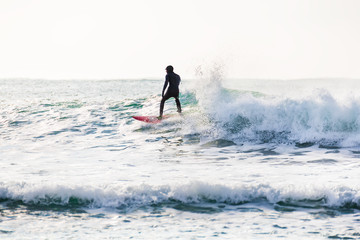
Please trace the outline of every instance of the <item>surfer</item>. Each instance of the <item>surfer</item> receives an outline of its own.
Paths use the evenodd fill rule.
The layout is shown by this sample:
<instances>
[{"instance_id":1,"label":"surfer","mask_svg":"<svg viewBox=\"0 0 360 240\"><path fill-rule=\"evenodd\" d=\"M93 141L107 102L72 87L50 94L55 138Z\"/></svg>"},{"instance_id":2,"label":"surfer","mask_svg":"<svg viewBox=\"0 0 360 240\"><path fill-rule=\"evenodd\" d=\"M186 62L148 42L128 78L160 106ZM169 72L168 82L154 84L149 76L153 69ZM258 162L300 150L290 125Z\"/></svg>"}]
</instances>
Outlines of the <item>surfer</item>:
<instances>
[{"instance_id":1,"label":"surfer","mask_svg":"<svg viewBox=\"0 0 360 240\"><path fill-rule=\"evenodd\" d=\"M170 65L166 67L166 70L167 74L165 78L165 81L162 92L162 99L160 105L160 116L157 118L161 119L163 116L163 112L165 101L174 96L177 107L177 112L181 114L181 105L179 99L179 85L181 80L180 76L172 71L175 69ZM167 89L166 93L165 94L166 87Z\"/></svg>"}]
</instances>

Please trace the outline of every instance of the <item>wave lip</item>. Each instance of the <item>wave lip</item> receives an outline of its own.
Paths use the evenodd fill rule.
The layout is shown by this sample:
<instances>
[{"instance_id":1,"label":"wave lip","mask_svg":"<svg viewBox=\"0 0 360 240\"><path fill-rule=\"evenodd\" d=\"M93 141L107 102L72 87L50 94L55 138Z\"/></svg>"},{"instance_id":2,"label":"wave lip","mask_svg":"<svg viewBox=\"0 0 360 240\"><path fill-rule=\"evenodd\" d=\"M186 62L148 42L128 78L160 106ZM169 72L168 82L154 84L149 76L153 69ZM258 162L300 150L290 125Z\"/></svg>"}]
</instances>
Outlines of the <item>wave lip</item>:
<instances>
[{"instance_id":1,"label":"wave lip","mask_svg":"<svg viewBox=\"0 0 360 240\"><path fill-rule=\"evenodd\" d=\"M0 202L21 202L21 204L36 206L46 206L53 205L71 208L75 207L82 208L109 208L130 210L159 204L170 205L175 203L186 204L219 204L238 205L246 203L256 203L260 201L264 201L272 204L290 204L294 206L301 207L305 205L310 208L326 207L335 208L339 208L360 209L360 193L359 189L351 188L342 186L336 187L328 187L317 188L309 186L305 187L299 187L290 185L274 186L267 184L228 186L220 184L210 184L202 182L191 182L187 184L172 186L168 185L158 186L153 186L144 184L137 186L105 186L101 187L77 186L71 187L59 186L37 185L22 183L8 184L0 183Z\"/></svg>"}]
</instances>

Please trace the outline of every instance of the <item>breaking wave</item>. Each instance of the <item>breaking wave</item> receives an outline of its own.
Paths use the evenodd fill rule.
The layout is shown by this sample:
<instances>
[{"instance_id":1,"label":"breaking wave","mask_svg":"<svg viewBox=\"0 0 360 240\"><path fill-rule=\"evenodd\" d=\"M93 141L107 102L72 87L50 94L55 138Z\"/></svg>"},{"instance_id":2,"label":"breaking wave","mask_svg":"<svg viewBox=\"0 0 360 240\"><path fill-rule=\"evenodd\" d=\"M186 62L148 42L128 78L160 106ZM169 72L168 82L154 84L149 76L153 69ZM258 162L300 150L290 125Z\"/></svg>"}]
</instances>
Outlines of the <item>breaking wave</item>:
<instances>
[{"instance_id":1,"label":"breaking wave","mask_svg":"<svg viewBox=\"0 0 360 240\"><path fill-rule=\"evenodd\" d=\"M199 109L209 120L211 134L217 138L232 140L238 143L248 141L264 143L270 142L281 143L296 143L300 144L309 143L330 146L348 147L360 145L360 97L349 94L346 98L339 98L326 88L326 81L323 88L318 88L306 94L299 94L295 98L290 94L272 95L263 93L259 91L251 91L230 89L223 87L222 71L214 69L199 82L195 91ZM286 86L293 84L289 80ZM272 88L280 87L275 84Z\"/></svg>"},{"instance_id":2,"label":"breaking wave","mask_svg":"<svg viewBox=\"0 0 360 240\"><path fill-rule=\"evenodd\" d=\"M27 205L41 205L39 206L57 205L67 207L104 208L112 208L129 210L161 204L168 205L172 203L191 204L220 204L218 203L233 205L263 201L272 204L291 204L296 207L301 207L305 206L309 208L327 207L338 208L351 208L360 209L360 194L358 189L341 186L333 186L329 187L323 186L310 186L272 185L266 184L229 186L220 184L210 184L196 181L185 184L154 186L144 184L137 186L126 186L112 185L95 187L89 186L72 186L72 187L57 185L37 185L22 183L0 183L0 202L20 202Z\"/></svg>"}]
</instances>

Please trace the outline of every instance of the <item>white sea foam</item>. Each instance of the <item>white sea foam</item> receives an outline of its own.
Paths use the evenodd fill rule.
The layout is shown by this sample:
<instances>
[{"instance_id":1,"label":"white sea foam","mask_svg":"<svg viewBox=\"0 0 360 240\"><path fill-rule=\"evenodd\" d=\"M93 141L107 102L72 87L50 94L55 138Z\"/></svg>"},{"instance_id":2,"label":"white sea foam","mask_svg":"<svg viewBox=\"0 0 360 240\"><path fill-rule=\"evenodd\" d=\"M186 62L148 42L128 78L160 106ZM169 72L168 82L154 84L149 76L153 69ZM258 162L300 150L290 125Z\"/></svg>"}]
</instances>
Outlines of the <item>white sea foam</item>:
<instances>
[{"instance_id":1,"label":"white sea foam","mask_svg":"<svg viewBox=\"0 0 360 240\"><path fill-rule=\"evenodd\" d=\"M151 206L152 204L169 203L172 201L177 201L188 204L195 203L206 203L211 202L233 204L241 204L247 202L256 202L260 200L265 200L270 203L287 202L301 205L301 201L316 201L316 204L331 207L360 207L360 188L351 188L343 186L316 186L312 185L306 186L300 186L281 184L269 184L239 185L230 186L222 184L210 184L198 181L185 184L152 186L145 184L134 186L122 186L118 185L98 186L97 187L84 185L71 187L59 185L15 183L0 183L0 199L19 201L29 204L53 204L66 205L79 204L85 207L106 207L117 208L124 207L129 209L144 206Z\"/></svg>"}]
</instances>

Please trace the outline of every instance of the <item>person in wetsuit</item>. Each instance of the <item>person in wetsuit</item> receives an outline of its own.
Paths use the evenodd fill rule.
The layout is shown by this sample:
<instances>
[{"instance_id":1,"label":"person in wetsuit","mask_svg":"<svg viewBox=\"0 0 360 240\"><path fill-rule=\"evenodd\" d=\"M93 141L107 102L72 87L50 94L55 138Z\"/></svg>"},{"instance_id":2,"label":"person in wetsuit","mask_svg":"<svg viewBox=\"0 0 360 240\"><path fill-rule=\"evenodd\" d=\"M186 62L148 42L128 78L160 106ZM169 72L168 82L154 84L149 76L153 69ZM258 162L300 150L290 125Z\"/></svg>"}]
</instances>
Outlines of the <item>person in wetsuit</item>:
<instances>
[{"instance_id":1,"label":"person in wetsuit","mask_svg":"<svg viewBox=\"0 0 360 240\"><path fill-rule=\"evenodd\" d=\"M175 69L170 65L166 67L166 70L167 74L165 78L165 81L162 92L162 99L160 105L160 114L159 118L160 120L163 116L163 112L165 101L174 96L177 107L177 112L181 114L181 105L179 99L179 85L181 80L180 76L172 71ZM165 94L166 87L167 89L166 93Z\"/></svg>"}]
</instances>

